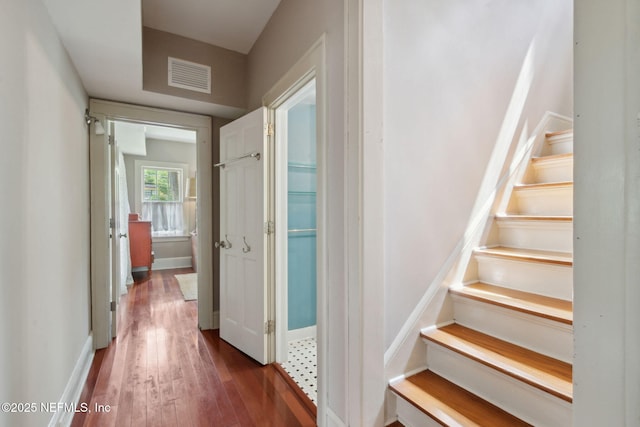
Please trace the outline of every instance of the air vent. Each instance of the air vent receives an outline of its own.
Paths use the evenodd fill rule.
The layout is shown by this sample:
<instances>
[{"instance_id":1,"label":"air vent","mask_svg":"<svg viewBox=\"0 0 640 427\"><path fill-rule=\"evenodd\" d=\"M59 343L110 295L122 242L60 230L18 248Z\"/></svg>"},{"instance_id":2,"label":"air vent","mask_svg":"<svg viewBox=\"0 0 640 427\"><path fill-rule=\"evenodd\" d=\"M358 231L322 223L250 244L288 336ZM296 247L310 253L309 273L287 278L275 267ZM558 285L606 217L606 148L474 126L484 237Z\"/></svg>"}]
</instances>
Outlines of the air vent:
<instances>
[{"instance_id":1,"label":"air vent","mask_svg":"<svg viewBox=\"0 0 640 427\"><path fill-rule=\"evenodd\" d=\"M168 57L168 85L174 87L210 94L211 94L211 67L175 58Z\"/></svg>"}]
</instances>

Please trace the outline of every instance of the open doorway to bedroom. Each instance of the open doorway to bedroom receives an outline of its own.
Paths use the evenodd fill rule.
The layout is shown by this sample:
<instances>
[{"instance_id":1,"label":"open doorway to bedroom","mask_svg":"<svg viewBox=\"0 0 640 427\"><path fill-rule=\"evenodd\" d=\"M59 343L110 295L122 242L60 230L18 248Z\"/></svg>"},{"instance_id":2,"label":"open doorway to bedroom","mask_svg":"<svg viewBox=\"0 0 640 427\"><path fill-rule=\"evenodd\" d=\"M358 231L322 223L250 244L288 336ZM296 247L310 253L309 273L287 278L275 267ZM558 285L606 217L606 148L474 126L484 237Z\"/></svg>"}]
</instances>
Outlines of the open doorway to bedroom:
<instances>
[{"instance_id":1,"label":"open doorway to bedroom","mask_svg":"<svg viewBox=\"0 0 640 427\"><path fill-rule=\"evenodd\" d=\"M115 121L115 132L119 154L118 164L120 181L120 226L126 236L127 244L120 244L120 289L124 294L128 285L149 279L153 270L173 270L185 301L197 300L197 251L198 241L197 218L197 168L196 131L156 125Z\"/></svg>"},{"instance_id":2,"label":"open doorway to bedroom","mask_svg":"<svg viewBox=\"0 0 640 427\"><path fill-rule=\"evenodd\" d=\"M91 203L92 319L95 348L105 348L116 335L121 296L138 275L149 283L162 283L167 288L166 281L151 280L155 270L174 271L178 274L198 273L190 285L191 292L176 289L176 298L189 300L197 314L197 328L212 330L215 326L213 291L213 263L200 260L212 260L211 244L213 234L212 161L212 118L205 116L92 99L86 117L92 124L90 135ZM143 228L146 244L129 243L136 238L134 228ZM134 254L139 245L148 258L141 262L136 261ZM129 144L130 139L136 141L137 149ZM121 267L129 262L131 266Z\"/></svg>"}]
</instances>

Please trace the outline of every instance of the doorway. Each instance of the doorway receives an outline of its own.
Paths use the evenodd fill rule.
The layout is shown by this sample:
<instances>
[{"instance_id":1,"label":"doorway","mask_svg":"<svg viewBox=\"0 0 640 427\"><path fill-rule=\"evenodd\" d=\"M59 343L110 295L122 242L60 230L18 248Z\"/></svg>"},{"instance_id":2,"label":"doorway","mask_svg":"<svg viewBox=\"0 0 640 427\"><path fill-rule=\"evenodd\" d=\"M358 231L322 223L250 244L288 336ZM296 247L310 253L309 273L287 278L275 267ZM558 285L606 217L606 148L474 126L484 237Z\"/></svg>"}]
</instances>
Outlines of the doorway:
<instances>
[{"instance_id":1,"label":"doorway","mask_svg":"<svg viewBox=\"0 0 640 427\"><path fill-rule=\"evenodd\" d=\"M151 279L151 271L174 270L176 279L185 301L197 301L197 248L198 244L197 215L197 163L196 134L194 130L122 121L115 121L116 144L119 155L117 164L120 174L120 216L116 220L116 226L120 226L121 245L120 252L113 257L121 263L119 277L121 294L126 293L128 287Z\"/></svg>"},{"instance_id":2,"label":"doorway","mask_svg":"<svg viewBox=\"0 0 640 427\"><path fill-rule=\"evenodd\" d=\"M316 80L312 79L275 109L276 148L275 159L276 214L275 221L278 225L276 235L276 310L280 327L276 334L276 360L313 403L317 404L317 233L317 205Z\"/></svg>"},{"instance_id":3,"label":"doorway","mask_svg":"<svg viewBox=\"0 0 640 427\"><path fill-rule=\"evenodd\" d=\"M96 126L92 126L90 133L91 197L92 210L91 215L92 319L95 348L105 348L113 336L112 332L115 328L113 319L117 319L118 304L120 289L117 278L111 274L114 261L111 255L114 235L119 237L121 230L113 230L110 226L113 213L110 180L110 140L113 145L118 138L117 131L111 133L114 137L110 139L95 131L99 122L102 128L111 122L124 122L132 124L148 126L160 126L195 132L196 167L193 175L197 180L197 196L211 194L212 184L212 123L210 117L92 99L89 112ZM202 329L210 329L214 327L213 283L212 264L201 262L198 266L197 294L198 298L198 326ZM198 244L196 250L197 259L212 259L211 247L213 230L212 211L212 199L208 197L197 197L198 206L194 221L198 229ZM183 180L184 190L180 187L180 198L187 192L186 184L187 180Z\"/></svg>"}]
</instances>

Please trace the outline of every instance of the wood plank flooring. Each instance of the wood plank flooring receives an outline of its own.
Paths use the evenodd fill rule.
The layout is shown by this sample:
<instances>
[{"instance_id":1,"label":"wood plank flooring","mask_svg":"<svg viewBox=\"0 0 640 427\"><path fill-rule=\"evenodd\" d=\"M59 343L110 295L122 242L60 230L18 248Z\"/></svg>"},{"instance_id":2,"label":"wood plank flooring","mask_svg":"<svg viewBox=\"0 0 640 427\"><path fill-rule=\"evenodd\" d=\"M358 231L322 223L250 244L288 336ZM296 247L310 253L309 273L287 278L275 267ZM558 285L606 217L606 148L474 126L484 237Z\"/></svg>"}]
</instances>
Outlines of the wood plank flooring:
<instances>
[{"instance_id":1,"label":"wood plank flooring","mask_svg":"<svg viewBox=\"0 0 640 427\"><path fill-rule=\"evenodd\" d=\"M185 302L173 275L193 272L189 269L153 271L151 276L138 281L121 300L118 336L107 349L98 350L80 400L93 410L97 405L109 405L110 412L77 413L71 426L157 427L242 426L315 426L315 418L272 366L262 366L220 339L217 331L200 331L197 327L197 301Z\"/></svg>"}]
</instances>

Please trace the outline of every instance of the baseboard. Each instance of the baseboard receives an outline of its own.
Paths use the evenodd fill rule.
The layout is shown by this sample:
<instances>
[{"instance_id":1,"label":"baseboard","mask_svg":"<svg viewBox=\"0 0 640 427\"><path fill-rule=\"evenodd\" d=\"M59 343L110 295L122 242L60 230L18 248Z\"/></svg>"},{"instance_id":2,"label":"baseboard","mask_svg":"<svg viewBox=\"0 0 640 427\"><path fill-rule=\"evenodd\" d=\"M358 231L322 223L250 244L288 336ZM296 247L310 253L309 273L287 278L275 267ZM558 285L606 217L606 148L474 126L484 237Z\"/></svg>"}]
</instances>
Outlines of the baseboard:
<instances>
[{"instance_id":1,"label":"baseboard","mask_svg":"<svg viewBox=\"0 0 640 427\"><path fill-rule=\"evenodd\" d=\"M95 352L93 348L93 335L90 333L84 345L59 402L70 407L78 404L79 399L83 389L90 369L92 364ZM54 414L47 427L67 427L71 425L75 411L59 411Z\"/></svg>"},{"instance_id":2,"label":"baseboard","mask_svg":"<svg viewBox=\"0 0 640 427\"><path fill-rule=\"evenodd\" d=\"M331 427L347 427L347 424L336 414L329 408L326 408L326 413L327 425Z\"/></svg>"},{"instance_id":3,"label":"baseboard","mask_svg":"<svg viewBox=\"0 0 640 427\"><path fill-rule=\"evenodd\" d=\"M316 325L287 331L287 342L300 340L310 338L316 338Z\"/></svg>"},{"instance_id":4,"label":"baseboard","mask_svg":"<svg viewBox=\"0 0 640 427\"><path fill-rule=\"evenodd\" d=\"M189 255L189 257L162 258L156 258L153 263L152 270L161 270L181 268L187 268L192 267L192 259Z\"/></svg>"}]
</instances>

